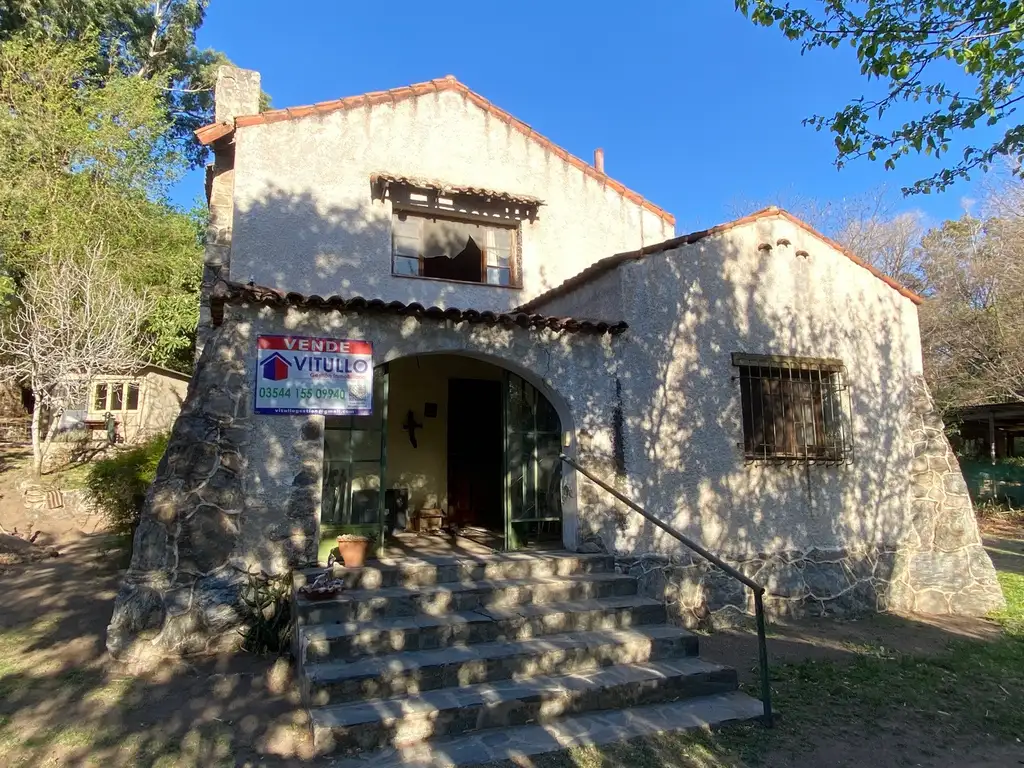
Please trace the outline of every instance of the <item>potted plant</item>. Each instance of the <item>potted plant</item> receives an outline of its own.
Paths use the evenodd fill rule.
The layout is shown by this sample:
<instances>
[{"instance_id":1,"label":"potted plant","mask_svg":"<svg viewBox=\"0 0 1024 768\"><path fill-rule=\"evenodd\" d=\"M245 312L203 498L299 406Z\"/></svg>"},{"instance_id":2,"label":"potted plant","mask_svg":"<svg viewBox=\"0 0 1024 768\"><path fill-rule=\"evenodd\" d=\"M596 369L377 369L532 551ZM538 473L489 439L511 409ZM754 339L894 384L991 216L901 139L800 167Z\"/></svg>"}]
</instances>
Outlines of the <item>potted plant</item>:
<instances>
[{"instance_id":1,"label":"potted plant","mask_svg":"<svg viewBox=\"0 0 1024 768\"><path fill-rule=\"evenodd\" d=\"M364 565L368 551L373 540L372 536L359 533L343 533L337 537L337 551L346 568L359 568Z\"/></svg>"}]
</instances>

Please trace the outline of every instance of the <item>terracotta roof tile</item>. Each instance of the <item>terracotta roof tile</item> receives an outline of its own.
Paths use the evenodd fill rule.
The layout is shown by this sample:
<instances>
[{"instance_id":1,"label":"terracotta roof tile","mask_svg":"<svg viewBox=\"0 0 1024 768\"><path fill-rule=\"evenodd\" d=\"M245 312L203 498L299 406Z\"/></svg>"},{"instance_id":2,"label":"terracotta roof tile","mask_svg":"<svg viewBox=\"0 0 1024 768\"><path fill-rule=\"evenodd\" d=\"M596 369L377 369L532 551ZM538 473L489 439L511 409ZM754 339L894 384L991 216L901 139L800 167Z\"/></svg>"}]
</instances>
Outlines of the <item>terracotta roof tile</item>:
<instances>
[{"instance_id":1,"label":"terracotta roof tile","mask_svg":"<svg viewBox=\"0 0 1024 768\"><path fill-rule=\"evenodd\" d=\"M502 313L469 309L426 307L418 303L407 303L357 296L346 298L339 296L324 297L277 290L269 287L220 280L214 285L210 297L211 313L215 326L223 322L223 307L227 304L254 305L283 309L292 307L305 310L392 314L441 321L447 320L477 324L565 332L615 335L623 333L628 327L624 321L612 322L576 318L548 316L517 311Z\"/></svg>"},{"instance_id":2,"label":"terracotta roof tile","mask_svg":"<svg viewBox=\"0 0 1024 768\"><path fill-rule=\"evenodd\" d=\"M613 255L597 261L579 273L520 306L516 310L527 312L554 298L565 294L626 262L637 261L649 255L664 252L695 243L706 238L761 219L776 216L788 221L823 241L852 261L870 272L902 295L919 305L923 303L923 298L873 266L865 262L845 247L814 229L810 225L776 206L769 206L750 215L706 229L677 237L633 251Z\"/></svg>"},{"instance_id":3,"label":"terracotta roof tile","mask_svg":"<svg viewBox=\"0 0 1024 768\"><path fill-rule=\"evenodd\" d=\"M610 187L627 199L656 215L670 225L674 225L675 219L673 215L650 202L639 194L614 181L585 161L571 154L534 130L530 126L471 90L451 76L383 91L317 103L309 107L294 107L286 109L270 110L256 115L240 116L235 119L235 126L244 127L308 116L312 107L316 114L324 114L370 104L390 102L394 103L435 91L451 91L459 94L487 112L493 117L509 125L559 157L588 176ZM210 126L204 126L194 133L202 144L208 144L225 134L211 138Z\"/></svg>"},{"instance_id":4,"label":"terracotta roof tile","mask_svg":"<svg viewBox=\"0 0 1024 768\"><path fill-rule=\"evenodd\" d=\"M198 140L204 145L208 145L234 131L235 126L229 122L221 122L207 125L195 131Z\"/></svg>"}]
</instances>

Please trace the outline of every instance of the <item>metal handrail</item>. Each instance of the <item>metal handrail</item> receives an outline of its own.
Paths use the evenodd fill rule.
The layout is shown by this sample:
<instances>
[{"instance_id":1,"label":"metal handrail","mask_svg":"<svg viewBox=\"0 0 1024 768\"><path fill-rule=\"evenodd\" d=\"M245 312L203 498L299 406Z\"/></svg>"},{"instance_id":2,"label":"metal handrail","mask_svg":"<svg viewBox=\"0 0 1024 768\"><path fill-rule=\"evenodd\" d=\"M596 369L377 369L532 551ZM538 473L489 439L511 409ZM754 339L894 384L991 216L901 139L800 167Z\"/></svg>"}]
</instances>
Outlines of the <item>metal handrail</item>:
<instances>
[{"instance_id":1,"label":"metal handrail","mask_svg":"<svg viewBox=\"0 0 1024 768\"><path fill-rule=\"evenodd\" d=\"M559 454L560 459L653 524L714 565L752 590L754 597L758 642L763 721L768 727L772 726L772 716L770 683L768 673L768 667L763 599L765 588L671 526L650 514L637 504L584 468L573 459L564 454Z\"/></svg>"}]
</instances>

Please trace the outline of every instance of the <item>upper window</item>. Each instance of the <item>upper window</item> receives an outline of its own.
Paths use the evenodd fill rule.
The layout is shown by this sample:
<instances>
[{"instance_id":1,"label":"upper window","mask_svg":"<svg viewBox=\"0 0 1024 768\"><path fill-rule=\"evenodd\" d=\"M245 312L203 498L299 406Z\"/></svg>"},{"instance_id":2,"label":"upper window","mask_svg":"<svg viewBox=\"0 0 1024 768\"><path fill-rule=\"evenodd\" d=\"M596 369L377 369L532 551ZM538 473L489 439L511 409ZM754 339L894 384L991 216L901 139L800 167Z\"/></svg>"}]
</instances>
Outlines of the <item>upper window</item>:
<instances>
[{"instance_id":1,"label":"upper window","mask_svg":"<svg viewBox=\"0 0 1024 768\"><path fill-rule=\"evenodd\" d=\"M403 211L397 211L393 217L393 275L414 276L506 286L518 286L515 262L517 227Z\"/></svg>"},{"instance_id":2,"label":"upper window","mask_svg":"<svg viewBox=\"0 0 1024 768\"><path fill-rule=\"evenodd\" d=\"M139 406L139 383L134 381L128 382L108 382L94 385L92 405L94 411L137 411Z\"/></svg>"},{"instance_id":3,"label":"upper window","mask_svg":"<svg viewBox=\"0 0 1024 768\"><path fill-rule=\"evenodd\" d=\"M850 437L850 401L845 368L840 360L733 354L733 365L737 367L741 396L745 458L749 460L807 461L817 463L842 463L852 460L853 452Z\"/></svg>"},{"instance_id":4,"label":"upper window","mask_svg":"<svg viewBox=\"0 0 1024 768\"><path fill-rule=\"evenodd\" d=\"M469 186L456 186L440 182L385 174L374 174L371 178L373 195L384 201L389 201L393 212L392 274L519 288L521 284L519 262L521 226L523 222L535 222L541 201L530 197Z\"/></svg>"}]
</instances>

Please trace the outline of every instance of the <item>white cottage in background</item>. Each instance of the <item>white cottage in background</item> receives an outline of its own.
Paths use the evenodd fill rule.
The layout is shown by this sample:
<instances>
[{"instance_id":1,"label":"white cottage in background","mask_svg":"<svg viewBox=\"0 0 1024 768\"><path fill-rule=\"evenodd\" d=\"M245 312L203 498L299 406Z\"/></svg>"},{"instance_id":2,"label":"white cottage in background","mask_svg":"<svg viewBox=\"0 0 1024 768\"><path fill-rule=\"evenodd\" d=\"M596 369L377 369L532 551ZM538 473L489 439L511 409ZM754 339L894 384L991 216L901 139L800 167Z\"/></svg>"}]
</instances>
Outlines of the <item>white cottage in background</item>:
<instances>
[{"instance_id":1,"label":"white cottage in background","mask_svg":"<svg viewBox=\"0 0 1024 768\"><path fill-rule=\"evenodd\" d=\"M681 622L748 607L745 597L687 558L687 552L560 459L560 453L767 586L769 606L778 613L830 613L893 608L930 612L985 613L1002 600L980 541L964 484L923 382L916 295L782 210L772 207L712 229L675 237L673 216L604 174L601 154L586 164L452 78L320 104L258 113L259 74L225 67L217 85L217 121L196 134L216 155L207 182L211 213L197 371L139 528L133 560L111 624L110 647L117 652L148 628L167 649L192 650L233 628L246 572L275 576L324 559L338 532L365 532L414 556L433 547L425 532L441 526L493 550L550 548L614 554L621 572L660 556L666 578L643 583L659 600L668 594ZM366 415L323 415L339 401L330 386L288 388L290 358L258 364L273 343L287 351L300 339L360 342L372 348L372 376L343 396L365 400Z\"/></svg>"}]
</instances>

